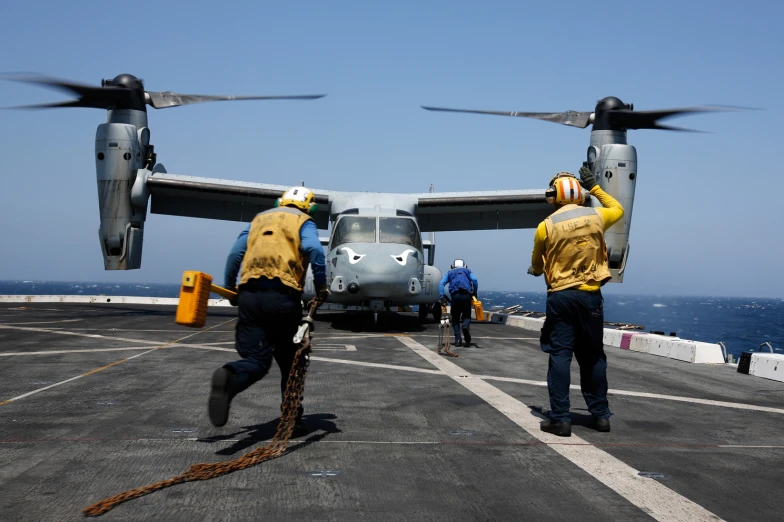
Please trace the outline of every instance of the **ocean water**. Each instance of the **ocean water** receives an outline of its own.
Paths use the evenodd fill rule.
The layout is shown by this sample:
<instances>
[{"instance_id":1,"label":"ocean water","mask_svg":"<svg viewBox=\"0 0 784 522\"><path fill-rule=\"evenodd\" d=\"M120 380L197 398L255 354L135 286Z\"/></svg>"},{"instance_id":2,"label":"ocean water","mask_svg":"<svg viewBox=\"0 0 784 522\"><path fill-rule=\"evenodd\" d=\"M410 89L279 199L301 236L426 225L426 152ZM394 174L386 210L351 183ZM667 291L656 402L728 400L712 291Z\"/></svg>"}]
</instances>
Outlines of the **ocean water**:
<instances>
[{"instance_id":1,"label":"ocean water","mask_svg":"<svg viewBox=\"0 0 784 522\"><path fill-rule=\"evenodd\" d=\"M770 342L777 353L784 353L784 299L638 295L615 295L605 292L605 321L643 325L646 331L675 332L680 338L713 343L724 342L729 352L738 355L743 351L756 350L762 342ZM13 295L86 295L178 297L180 284L94 283L27 281L0 281L0 294ZM480 292L479 297L486 311L517 305L527 311L545 312L546 296L545 292Z\"/></svg>"}]
</instances>

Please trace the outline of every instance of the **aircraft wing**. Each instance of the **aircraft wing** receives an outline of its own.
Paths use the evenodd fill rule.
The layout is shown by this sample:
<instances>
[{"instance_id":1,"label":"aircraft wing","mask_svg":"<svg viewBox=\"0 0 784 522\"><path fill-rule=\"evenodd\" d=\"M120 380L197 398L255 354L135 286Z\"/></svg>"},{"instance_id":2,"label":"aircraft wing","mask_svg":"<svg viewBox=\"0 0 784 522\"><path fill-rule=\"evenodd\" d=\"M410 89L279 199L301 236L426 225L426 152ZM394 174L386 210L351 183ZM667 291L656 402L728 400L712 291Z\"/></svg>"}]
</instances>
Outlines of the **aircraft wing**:
<instances>
[{"instance_id":1,"label":"aircraft wing","mask_svg":"<svg viewBox=\"0 0 784 522\"><path fill-rule=\"evenodd\" d=\"M536 228L541 221L553 212L553 207L545 201L545 189L527 190L457 192L413 194L417 199L415 214L422 232L426 232Z\"/></svg>"},{"instance_id":2,"label":"aircraft wing","mask_svg":"<svg viewBox=\"0 0 784 522\"><path fill-rule=\"evenodd\" d=\"M256 214L273 207L275 202L290 186L215 179L155 172L147 176L146 185L151 197L150 212L160 214L248 222L252 221ZM330 215L330 191L314 190L315 199L320 208L314 218L319 229L327 229Z\"/></svg>"}]
</instances>

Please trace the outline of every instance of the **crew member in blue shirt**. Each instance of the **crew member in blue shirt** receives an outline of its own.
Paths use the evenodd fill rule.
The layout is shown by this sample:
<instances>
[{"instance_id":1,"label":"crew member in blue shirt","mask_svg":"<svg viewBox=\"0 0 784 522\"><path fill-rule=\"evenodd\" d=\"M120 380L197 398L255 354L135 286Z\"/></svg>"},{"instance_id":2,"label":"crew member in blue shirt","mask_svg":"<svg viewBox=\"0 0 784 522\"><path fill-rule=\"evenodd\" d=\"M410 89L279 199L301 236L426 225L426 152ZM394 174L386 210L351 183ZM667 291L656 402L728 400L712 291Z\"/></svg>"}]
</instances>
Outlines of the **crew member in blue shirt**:
<instances>
[{"instance_id":1,"label":"crew member in blue shirt","mask_svg":"<svg viewBox=\"0 0 784 522\"><path fill-rule=\"evenodd\" d=\"M446 302L445 291L445 285L449 283L449 291L451 298L451 321L455 336L455 346L459 347L463 345L462 338L464 338L467 347L471 342L470 330L471 318L472 296L476 297L478 289L478 280L462 259L456 259L442 279L439 286L439 292L442 302Z\"/></svg>"},{"instance_id":2,"label":"crew member in blue shirt","mask_svg":"<svg viewBox=\"0 0 784 522\"><path fill-rule=\"evenodd\" d=\"M240 234L232 248L226 263L224 286L230 289L237 289L237 276L240 275L237 301L232 303L238 306L238 320L236 328L235 347L242 359L227 363L213 373L208 409L211 422L219 427L227 423L232 398L266 376L274 357L281 371L281 393L284 394L294 355L298 347L292 342L302 320L302 295L308 263L311 267L318 301L324 302L329 294L326 284L325 257L316 226L311 216L317 211L312 191L304 187L294 187L283 194L274 208L257 215L249 227ZM303 409L300 404L294 433L308 432L302 420Z\"/></svg>"}]
</instances>

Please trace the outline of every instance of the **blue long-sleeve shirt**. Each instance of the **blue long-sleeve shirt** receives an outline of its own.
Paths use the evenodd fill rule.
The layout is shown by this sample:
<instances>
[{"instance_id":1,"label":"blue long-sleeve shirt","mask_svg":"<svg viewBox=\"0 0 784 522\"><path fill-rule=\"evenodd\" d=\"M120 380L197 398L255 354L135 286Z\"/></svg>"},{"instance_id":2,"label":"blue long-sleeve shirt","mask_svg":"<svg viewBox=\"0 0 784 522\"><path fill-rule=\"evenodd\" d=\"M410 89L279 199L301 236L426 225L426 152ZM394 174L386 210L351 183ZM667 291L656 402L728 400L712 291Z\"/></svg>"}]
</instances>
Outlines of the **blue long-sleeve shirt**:
<instances>
[{"instance_id":1,"label":"blue long-sleeve shirt","mask_svg":"<svg viewBox=\"0 0 784 522\"><path fill-rule=\"evenodd\" d=\"M301 250L308 256L314 279L314 285L316 289L326 286L326 278L325 255L318 236L318 230L314 221L308 220L300 228ZM229 288L235 288L242 262L247 249L247 242L250 226L249 224L240 234L232 247L227 260L224 273L224 287Z\"/></svg>"},{"instance_id":2,"label":"blue long-sleeve shirt","mask_svg":"<svg viewBox=\"0 0 784 522\"><path fill-rule=\"evenodd\" d=\"M449 281L451 270L443 276L443 277L439 285L439 292L440 298L443 298L445 293L445 286ZM473 295L478 293L478 280L472 271L468 270L473 289L472 291Z\"/></svg>"}]
</instances>

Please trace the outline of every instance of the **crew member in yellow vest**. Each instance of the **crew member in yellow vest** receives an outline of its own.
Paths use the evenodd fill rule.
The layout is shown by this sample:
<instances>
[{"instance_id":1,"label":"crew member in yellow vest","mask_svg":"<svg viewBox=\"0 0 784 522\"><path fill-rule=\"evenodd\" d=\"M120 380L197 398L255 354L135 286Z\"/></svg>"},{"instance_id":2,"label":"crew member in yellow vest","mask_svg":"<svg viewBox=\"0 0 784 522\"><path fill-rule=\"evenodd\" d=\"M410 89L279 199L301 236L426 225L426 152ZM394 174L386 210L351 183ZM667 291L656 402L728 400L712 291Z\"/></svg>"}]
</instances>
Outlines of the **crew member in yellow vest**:
<instances>
[{"instance_id":1,"label":"crew member in yellow vest","mask_svg":"<svg viewBox=\"0 0 784 522\"><path fill-rule=\"evenodd\" d=\"M610 413L607 398L606 356L603 349L603 299L600 288L612 277L608 269L604 232L623 217L624 210L618 202L599 187L590 169L584 165L580 170L581 184L572 174L561 172L553 178L546 193L547 201L555 206L556 211L538 225L535 235L531 266L527 273L536 276L544 275L548 290L545 319L540 340L542 350L550 355L547 379L551 408L548 420L541 422L541 430L561 436L571 436L571 423L569 393L570 385L570 367L573 353L580 367L581 389L597 431L610 432ZM598 199L604 208L595 208L580 206L585 200L583 189Z\"/></svg>"},{"instance_id":2,"label":"crew member in yellow vest","mask_svg":"<svg viewBox=\"0 0 784 522\"><path fill-rule=\"evenodd\" d=\"M328 296L325 269L325 257L312 216L317 210L312 191L304 187L294 187L285 192L274 208L258 214L247 229L240 234L227 259L224 282L225 287L235 289L239 271L238 305L238 321L236 327L235 347L242 359L227 364L214 371L208 405L209 416L213 425L220 427L227 423L232 398L261 379L269 370L274 356L281 373L281 393L284 393L296 349L293 339L302 320L302 294L309 262L311 266L318 300L323 302ZM294 434L302 435L307 432L302 416L303 410L300 405Z\"/></svg>"}]
</instances>

